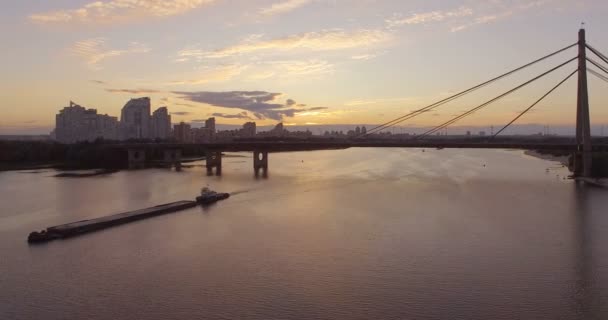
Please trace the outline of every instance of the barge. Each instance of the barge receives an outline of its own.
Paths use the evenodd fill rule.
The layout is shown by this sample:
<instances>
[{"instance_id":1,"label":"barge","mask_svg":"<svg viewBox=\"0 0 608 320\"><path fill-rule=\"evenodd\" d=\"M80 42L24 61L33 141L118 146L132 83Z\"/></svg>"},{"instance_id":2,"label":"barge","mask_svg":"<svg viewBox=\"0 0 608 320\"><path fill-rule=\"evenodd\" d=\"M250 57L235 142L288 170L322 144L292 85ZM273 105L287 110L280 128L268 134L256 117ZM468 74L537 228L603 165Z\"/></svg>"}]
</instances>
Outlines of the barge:
<instances>
[{"instance_id":1,"label":"barge","mask_svg":"<svg viewBox=\"0 0 608 320\"><path fill-rule=\"evenodd\" d=\"M46 242L56 239L60 239L79 235L135 221L178 211L195 207L198 205L196 201L179 201L147 208L91 219L50 227L40 232L32 232L28 237L28 242L33 243Z\"/></svg>"}]
</instances>

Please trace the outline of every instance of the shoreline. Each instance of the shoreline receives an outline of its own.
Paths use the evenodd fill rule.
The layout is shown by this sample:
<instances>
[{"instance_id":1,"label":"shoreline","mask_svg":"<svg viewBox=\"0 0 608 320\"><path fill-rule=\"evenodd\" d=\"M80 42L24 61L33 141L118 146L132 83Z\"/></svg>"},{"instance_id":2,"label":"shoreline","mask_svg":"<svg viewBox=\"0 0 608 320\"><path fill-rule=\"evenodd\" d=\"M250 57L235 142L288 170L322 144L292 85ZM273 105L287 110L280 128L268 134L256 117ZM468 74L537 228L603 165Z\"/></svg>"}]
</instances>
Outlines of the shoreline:
<instances>
[{"instance_id":1,"label":"shoreline","mask_svg":"<svg viewBox=\"0 0 608 320\"><path fill-rule=\"evenodd\" d=\"M541 153L535 150L526 150L522 153L528 156L534 157L539 159L551 161L560 163L561 164L566 167L570 166L569 165L569 156L564 155L560 156L546 153Z\"/></svg>"}]
</instances>

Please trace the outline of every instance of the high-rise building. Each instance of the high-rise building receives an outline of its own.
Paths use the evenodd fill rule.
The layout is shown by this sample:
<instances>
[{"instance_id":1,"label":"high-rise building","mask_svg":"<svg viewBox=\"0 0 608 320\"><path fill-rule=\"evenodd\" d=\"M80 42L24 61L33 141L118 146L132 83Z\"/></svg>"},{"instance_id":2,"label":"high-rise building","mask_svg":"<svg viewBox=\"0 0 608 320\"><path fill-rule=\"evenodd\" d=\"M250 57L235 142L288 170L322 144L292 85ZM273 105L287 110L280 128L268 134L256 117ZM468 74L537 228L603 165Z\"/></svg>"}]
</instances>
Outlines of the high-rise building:
<instances>
[{"instance_id":1,"label":"high-rise building","mask_svg":"<svg viewBox=\"0 0 608 320\"><path fill-rule=\"evenodd\" d=\"M184 122L180 122L179 124L174 125L174 138L178 141L184 143L192 143L193 141L193 132L190 125Z\"/></svg>"},{"instance_id":2,"label":"high-rise building","mask_svg":"<svg viewBox=\"0 0 608 320\"><path fill-rule=\"evenodd\" d=\"M92 141L99 138L114 140L118 138L118 123L117 118L106 115L98 115L96 109L87 109L70 101L70 105L62 109L56 116L55 137L57 141L64 143L73 143L81 141Z\"/></svg>"},{"instance_id":3,"label":"high-rise building","mask_svg":"<svg viewBox=\"0 0 608 320\"><path fill-rule=\"evenodd\" d=\"M168 139L171 135L171 116L169 115L167 107L161 107L153 112L151 120L151 138L156 139L156 138L161 139Z\"/></svg>"},{"instance_id":4,"label":"high-rise building","mask_svg":"<svg viewBox=\"0 0 608 320\"><path fill-rule=\"evenodd\" d=\"M128 101L122 109L121 116L121 133L123 139L146 139L151 138L150 113L151 106L149 97L144 97L142 98L132 99Z\"/></svg>"},{"instance_id":5,"label":"high-rise building","mask_svg":"<svg viewBox=\"0 0 608 320\"><path fill-rule=\"evenodd\" d=\"M285 135L285 131L283 123L278 123L274 128L269 131L269 134L272 136L283 136Z\"/></svg>"},{"instance_id":6,"label":"high-rise building","mask_svg":"<svg viewBox=\"0 0 608 320\"><path fill-rule=\"evenodd\" d=\"M212 117L205 120L205 126L200 128L196 128L192 129L193 142L201 143L205 143L213 141L217 138L215 122L215 118Z\"/></svg>"},{"instance_id":7,"label":"high-rise building","mask_svg":"<svg viewBox=\"0 0 608 320\"><path fill-rule=\"evenodd\" d=\"M361 130L361 134L366 134L367 132L367 130L365 126L362 126Z\"/></svg>"},{"instance_id":8,"label":"high-rise building","mask_svg":"<svg viewBox=\"0 0 608 320\"><path fill-rule=\"evenodd\" d=\"M206 128L211 131L212 135L213 134L216 132L215 119L214 117L210 117L212 118L208 118L205 122L205 128Z\"/></svg>"},{"instance_id":9,"label":"high-rise building","mask_svg":"<svg viewBox=\"0 0 608 320\"><path fill-rule=\"evenodd\" d=\"M246 122L243 126L241 134L242 137L254 137L256 134L256 123L254 122Z\"/></svg>"}]
</instances>

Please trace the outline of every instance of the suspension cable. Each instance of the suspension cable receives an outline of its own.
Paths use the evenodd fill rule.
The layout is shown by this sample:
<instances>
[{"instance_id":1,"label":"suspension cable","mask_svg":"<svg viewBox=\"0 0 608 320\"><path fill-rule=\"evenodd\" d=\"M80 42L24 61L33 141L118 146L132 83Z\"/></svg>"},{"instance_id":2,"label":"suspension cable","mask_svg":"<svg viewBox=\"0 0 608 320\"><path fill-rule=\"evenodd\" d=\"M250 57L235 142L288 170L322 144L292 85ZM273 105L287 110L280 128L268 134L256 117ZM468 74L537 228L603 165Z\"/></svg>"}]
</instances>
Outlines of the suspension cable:
<instances>
[{"instance_id":1,"label":"suspension cable","mask_svg":"<svg viewBox=\"0 0 608 320\"><path fill-rule=\"evenodd\" d=\"M463 91L422 108L411 112L405 115L392 120L377 126L369 130L364 134L357 137L367 136L417 116L425 112L449 102L488 85L496 81L513 74L524 69L563 52L577 45L577 43L573 44L558 50L548 55L542 57L522 66L494 78Z\"/></svg>"},{"instance_id":2,"label":"suspension cable","mask_svg":"<svg viewBox=\"0 0 608 320\"><path fill-rule=\"evenodd\" d=\"M592 52L606 63L608 63L608 57L607 57L598 50L597 50L590 45L588 44L586 44L586 47L592 51Z\"/></svg>"},{"instance_id":3,"label":"suspension cable","mask_svg":"<svg viewBox=\"0 0 608 320\"><path fill-rule=\"evenodd\" d=\"M554 91L570 78L576 73L579 71L575 70L564 79L546 93L526 109L522 112L506 125L493 135L491 139L493 139L501 133L506 129L512 124L520 118L526 113L543 100Z\"/></svg>"},{"instance_id":4,"label":"suspension cable","mask_svg":"<svg viewBox=\"0 0 608 320\"><path fill-rule=\"evenodd\" d=\"M471 114L503 98L537 80L558 69L579 58L575 57L545 72L540 75L535 77L512 89L492 99L476 107L471 109L464 113L450 120L445 122L438 126L427 131L421 135L416 138L424 137L434 133Z\"/></svg>"},{"instance_id":5,"label":"suspension cable","mask_svg":"<svg viewBox=\"0 0 608 320\"><path fill-rule=\"evenodd\" d=\"M597 67L602 71L608 74L608 68L605 67L600 64L592 59L588 58L586 60L590 62Z\"/></svg>"},{"instance_id":6,"label":"suspension cable","mask_svg":"<svg viewBox=\"0 0 608 320\"><path fill-rule=\"evenodd\" d=\"M586 69L592 74L600 79L605 81L608 82L608 77L607 77L592 69L588 68Z\"/></svg>"}]
</instances>

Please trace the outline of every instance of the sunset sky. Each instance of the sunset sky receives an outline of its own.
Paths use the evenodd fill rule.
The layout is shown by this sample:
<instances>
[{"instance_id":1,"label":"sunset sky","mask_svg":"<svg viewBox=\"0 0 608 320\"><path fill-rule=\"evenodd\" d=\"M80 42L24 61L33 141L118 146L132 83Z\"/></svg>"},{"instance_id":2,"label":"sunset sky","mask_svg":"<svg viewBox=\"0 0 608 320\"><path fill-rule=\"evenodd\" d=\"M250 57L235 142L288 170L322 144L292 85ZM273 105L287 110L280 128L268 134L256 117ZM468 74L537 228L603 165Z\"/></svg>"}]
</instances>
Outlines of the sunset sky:
<instances>
[{"instance_id":1,"label":"sunset sky","mask_svg":"<svg viewBox=\"0 0 608 320\"><path fill-rule=\"evenodd\" d=\"M0 15L2 105L0 115L0 134L48 133L54 125L54 115L71 101L117 117L129 98L150 96L153 109L167 105L175 121L195 121L215 115L218 123L237 124L252 120L263 126L282 121L287 124L371 124L384 122L512 69L575 42L579 28L584 21L590 44L608 55L608 0L598 0L102 0L98 1L58 0L3 0ZM575 56L575 48L516 76L403 124L411 127L436 124L477 105ZM525 89L459 123L463 125L505 124L575 69L572 63ZM572 78L519 122L564 125L574 124L576 80ZM592 123L608 123L608 84L589 74Z\"/></svg>"}]
</instances>

